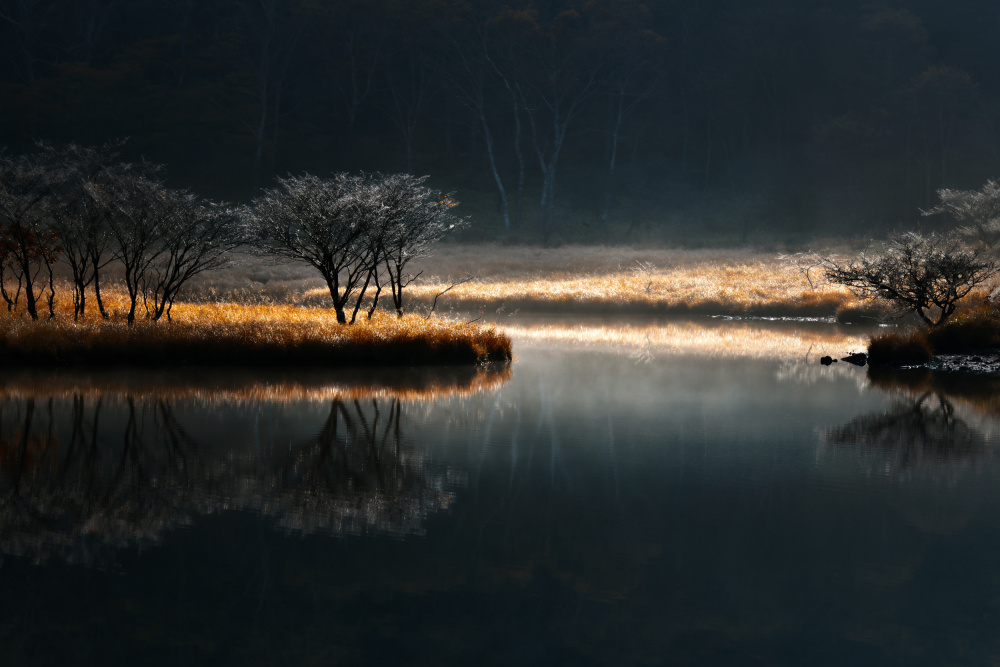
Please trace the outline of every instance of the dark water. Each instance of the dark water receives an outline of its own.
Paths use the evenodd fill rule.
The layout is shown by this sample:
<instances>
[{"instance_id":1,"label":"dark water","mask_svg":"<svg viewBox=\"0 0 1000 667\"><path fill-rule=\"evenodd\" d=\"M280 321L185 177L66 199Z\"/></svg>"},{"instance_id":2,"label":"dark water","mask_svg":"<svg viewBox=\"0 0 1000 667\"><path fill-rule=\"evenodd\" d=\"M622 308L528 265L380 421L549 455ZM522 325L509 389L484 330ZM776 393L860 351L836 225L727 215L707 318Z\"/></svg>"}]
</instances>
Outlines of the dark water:
<instances>
[{"instance_id":1,"label":"dark water","mask_svg":"<svg viewBox=\"0 0 1000 667\"><path fill-rule=\"evenodd\" d=\"M8 381L0 412L0 665L131 664L587 665L708 664L995 664L1000 657L1000 475L995 387L923 377L868 377L863 369L771 360L626 355L552 345L521 348L510 378L424 377L401 389L325 391L314 375L295 387L240 393L242 379L201 377L193 390L180 381L138 383L68 378Z\"/></svg>"}]
</instances>

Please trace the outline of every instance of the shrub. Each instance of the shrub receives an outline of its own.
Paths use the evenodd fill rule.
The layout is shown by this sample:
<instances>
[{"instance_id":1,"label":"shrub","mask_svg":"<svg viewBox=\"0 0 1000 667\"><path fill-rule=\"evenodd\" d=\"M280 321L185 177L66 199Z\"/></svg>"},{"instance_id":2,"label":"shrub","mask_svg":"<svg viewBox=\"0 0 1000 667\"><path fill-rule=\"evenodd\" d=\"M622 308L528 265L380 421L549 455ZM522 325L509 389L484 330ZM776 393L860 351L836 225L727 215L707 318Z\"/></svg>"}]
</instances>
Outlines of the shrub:
<instances>
[{"instance_id":1,"label":"shrub","mask_svg":"<svg viewBox=\"0 0 1000 667\"><path fill-rule=\"evenodd\" d=\"M963 313L941 326L935 328L927 334L928 341L936 353L960 353L983 349L1000 347L1000 311L990 306L982 306Z\"/></svg>"},{"instance_id":2,"label":"shrub","mask_svg":"<svg viewBox=\"0 0 1000 667\"><path fill-rule=\"evenodd\" d=\"M914 330L907 332L888 332L872 336L869 342L868 351L868 362L873 365L891 364L910 365L922 364L930 360L933 354L926 332L922 330Z\"/></svg>"},{"instance_id":3,"label":"shrub","mask_svg":"<svg viewBox=\"0 0 1000 667\"><path fill-rule=\"evenodd\" d=\"M893 304L905 312L914 312L929 326L934 327L944 323L955 311L959 301L969 295L975 288L991 279L1000 269L997 261L985 255L982 247L967 248L955 235L922 235L913 232L891 237L883 252L873 255L864 255L857 260L841 265L831 260L825 274L830 282L848 287L858 297L882 300Z\"/></svg>"}]
</instances>

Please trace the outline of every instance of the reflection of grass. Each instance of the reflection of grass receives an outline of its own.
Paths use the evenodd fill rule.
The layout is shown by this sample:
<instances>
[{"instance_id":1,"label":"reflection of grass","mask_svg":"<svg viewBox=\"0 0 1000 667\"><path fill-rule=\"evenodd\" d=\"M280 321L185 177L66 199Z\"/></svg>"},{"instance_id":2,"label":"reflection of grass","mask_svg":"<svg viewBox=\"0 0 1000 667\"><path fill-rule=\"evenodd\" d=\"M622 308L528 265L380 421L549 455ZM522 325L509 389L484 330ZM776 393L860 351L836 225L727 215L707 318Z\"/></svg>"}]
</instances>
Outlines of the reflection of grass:
<instances>
[{"instance_id":1,"label":"reflection of grass","mask_svg":"<svg viewBox=\"0 0 1000 667\"><path fill-rule=\"evenodd\" d=\"M55 320L33 322L19 317L0 317L0 353L7 364L38 365L42 364L135 365L205 364L218 365L387 365L462 364L511 359L511 339L491 327L451 323L411 316L401 318L379 313L373 319L350 326L338 325L332 310L281 305L241 305L231 304L179 304L174 307L173 322L138 322L130 328L118 317L107 323L92 316L76 324L64 309Z\"/></svg>"},{"instance_id":2,"label":"reflection of grass","mask_svg":"<svg viewBox=\"0 0 1000 667\"><path fill-rule=\"evenodd\" d=\"M544 345L548 341L615 350L642 357L662 354L736 358L783 359L806 357L811 354L817 358L831 350L850 350L863 348L864 337L845 334L826 325L815 328L782 325L768 326L760 322L741 322L705 323L681 321L647 324L609 324L598 322L528 326L511 325L503 327L504 331L520 341Z\"/></svg>"},{"instance_id":3,"label":"reflection of grass","mask_svg":"<svg viewBox=\"0 0 1000 667\"><path fill-rule=\"evenodd\" d=\"M348 375L323 371L237 370L214 371L170 370L151 371L67 372L9 371L0 375L0 389L4 396L17 398L128 397L136 399L168 400L193 399L203 403L314 401L368 399L430 400L449 396L465 396L498 389L510 378L512 370L508 364L478 366L456 366L444 368L366 369L362 373Z\"/></svg>"}]
</instances>

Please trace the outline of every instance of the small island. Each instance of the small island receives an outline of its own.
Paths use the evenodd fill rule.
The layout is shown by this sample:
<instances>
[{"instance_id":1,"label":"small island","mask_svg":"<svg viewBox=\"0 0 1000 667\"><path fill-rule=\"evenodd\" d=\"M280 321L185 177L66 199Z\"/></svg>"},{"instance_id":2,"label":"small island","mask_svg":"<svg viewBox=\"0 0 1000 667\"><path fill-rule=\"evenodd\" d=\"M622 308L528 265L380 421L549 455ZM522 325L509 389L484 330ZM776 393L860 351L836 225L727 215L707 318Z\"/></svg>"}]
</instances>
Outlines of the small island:
<instances>
[{"instance_id":1,"label":"small island","mask_svg":"<svg viewBox=\"0 0 1000 667\"><path fill-rule=\"evenodd\" d=\"M512 360L511 338L491 326L433 317L433 306L424 316L404 311L404 289L416 279L408 271L410 262L463 221L449 212L457 203L451 195L434 192L419 178L407 174L381 175L288 176L245 207L218 203L164 185L161 166L119 162L116 143L95 148L72 145L19 156L0 154L0 292L6 308L0 320L0 353L6 366L138 366L208 365L299 366L398 366L472 364ZM300 307L245 293L242 300L185 300L184 291L192 279L249 259L258 263L299 262L319 271L331 297L328 307ZM392 313L378 308L388 300Z\"/></svg>"}]
</instances>

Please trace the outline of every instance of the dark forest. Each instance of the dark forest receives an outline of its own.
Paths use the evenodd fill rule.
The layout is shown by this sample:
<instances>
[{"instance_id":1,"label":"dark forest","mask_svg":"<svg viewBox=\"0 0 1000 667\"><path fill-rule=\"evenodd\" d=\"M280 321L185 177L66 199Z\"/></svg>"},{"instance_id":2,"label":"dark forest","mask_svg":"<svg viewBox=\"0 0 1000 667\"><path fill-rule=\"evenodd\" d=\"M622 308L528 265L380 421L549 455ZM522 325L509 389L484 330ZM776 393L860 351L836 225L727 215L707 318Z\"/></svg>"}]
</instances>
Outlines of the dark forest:
<instances>
[{"instance_id":1,"label":"dark forest","mask_svg":"<svg viewBox=\"0 0 1000 667\"><path fill-rule=\"evenodd\" d=\"M742 243L839 235L864 237L933 223L920 212L935 205L939 188L977 188L1000 173L1000 78L995 43L1000 7L986 0L871 2L867 0L719 0L467 2L444 0L4 0L0 2L0 145L21 153L38 142L95 144L128 136L124 153L168 165L170 182L213 197L245 202L286 173L399 172L430 174L434 187L456 192L471 223L463 238L599 242Z\"/></svg>"}]
</instances>

